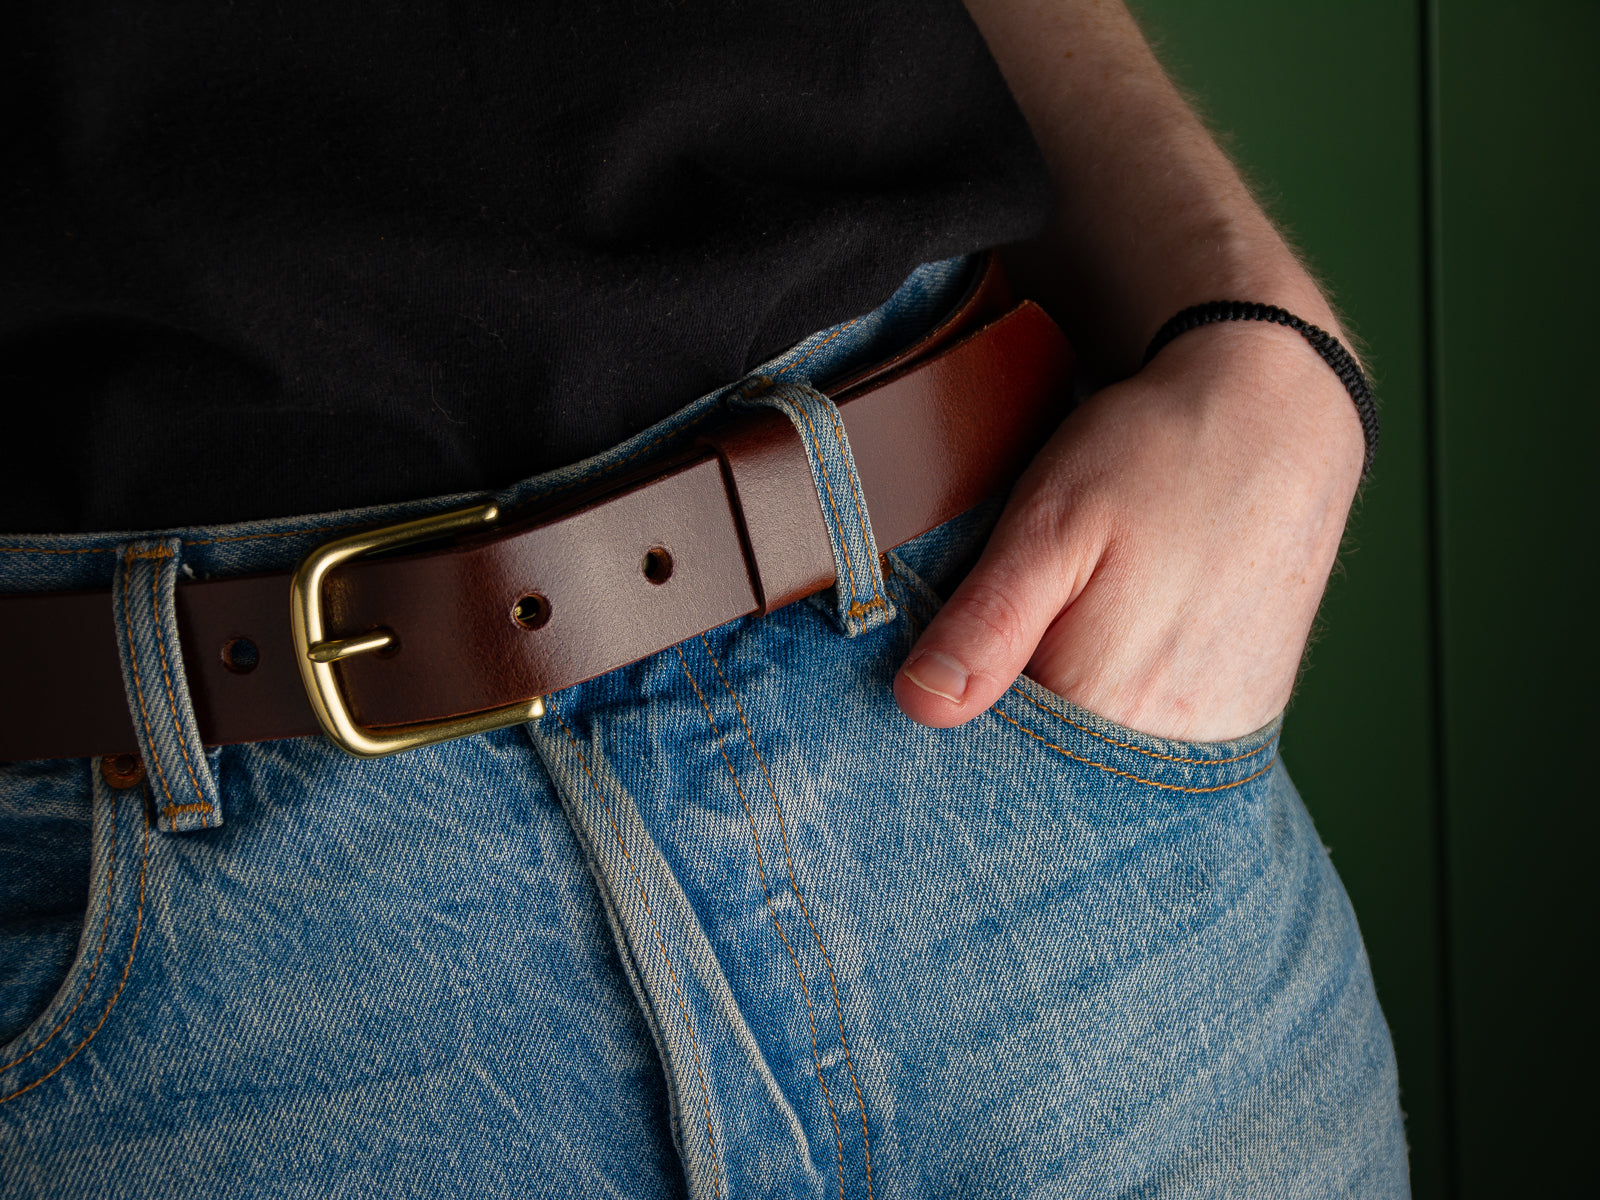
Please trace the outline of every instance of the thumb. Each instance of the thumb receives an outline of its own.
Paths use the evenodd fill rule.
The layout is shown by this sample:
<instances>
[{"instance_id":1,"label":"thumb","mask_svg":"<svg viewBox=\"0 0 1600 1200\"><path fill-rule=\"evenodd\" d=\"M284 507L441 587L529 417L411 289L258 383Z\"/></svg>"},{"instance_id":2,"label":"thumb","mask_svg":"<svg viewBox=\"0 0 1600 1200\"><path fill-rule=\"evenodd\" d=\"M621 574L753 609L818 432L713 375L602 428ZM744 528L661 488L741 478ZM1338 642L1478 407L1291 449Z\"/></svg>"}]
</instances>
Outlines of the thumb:
<instances>
[{"instance_id":1,"label":"thumb","mask_svg":"<svg viewBox=\"0 0 1600 1200\"><path fill-rule=\"evenodd\" d=\"M1087 573L1075 568L1058 540L1036 526L1027 530L1003 519L978 562L922 634L895 678L894 693L900 709L914 721L930 727L951 727L969 721L996 701L1025 669L1046 630L1078 592Z\"/></svg>"}]
</instances>

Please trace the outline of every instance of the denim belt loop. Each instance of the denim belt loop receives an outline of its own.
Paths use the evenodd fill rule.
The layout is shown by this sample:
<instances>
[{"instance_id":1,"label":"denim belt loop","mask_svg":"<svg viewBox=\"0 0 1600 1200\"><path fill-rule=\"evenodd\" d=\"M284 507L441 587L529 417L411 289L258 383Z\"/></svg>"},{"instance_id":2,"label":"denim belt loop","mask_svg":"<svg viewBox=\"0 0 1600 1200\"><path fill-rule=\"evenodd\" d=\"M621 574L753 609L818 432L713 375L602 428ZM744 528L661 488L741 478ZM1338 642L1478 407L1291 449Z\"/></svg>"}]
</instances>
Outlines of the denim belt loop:
<instances>
[{"instance_id":1,"label":"denim belt loop","mask_svg":"<svg viewBox=\"0 0 1600 1200\"><path fill-rule=\"evenodd\" d=\"M133 724L155 804L158 829L172 834L221 826L222 816L219 789L199 734L186 677L176 619L175 589L181 563L182 543L177 537L139 541L123 544L112 595L122 673Z\"/></svg>"},{"instance_id":2,"label":"denim belt loop","mask_svg":"<svg viewBox=\"0 0 1600 1200\"><path fill-rule=\"evenodd\" d=\"M883 581L881 563L862 487L839 410L829 397L803 383L772 383L764 390L742 396L735 403L771 407L786 413L795 426L808 455L823 517L829 531L836 572L833 604L823 604L848 638L876 629L896 618L896 610Z\"/></svg>"}]
</instances>

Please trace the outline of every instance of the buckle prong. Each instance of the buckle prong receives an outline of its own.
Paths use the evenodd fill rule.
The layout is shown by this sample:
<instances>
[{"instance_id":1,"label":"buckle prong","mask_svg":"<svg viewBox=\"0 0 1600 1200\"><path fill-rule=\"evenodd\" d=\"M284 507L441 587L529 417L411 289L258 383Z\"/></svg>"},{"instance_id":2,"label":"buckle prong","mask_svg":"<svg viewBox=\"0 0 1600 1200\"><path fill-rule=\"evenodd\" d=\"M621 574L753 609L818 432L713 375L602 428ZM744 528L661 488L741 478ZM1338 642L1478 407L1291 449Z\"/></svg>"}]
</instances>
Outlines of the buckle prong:
<instances>
[{"instance_id":1,"label":"buckle prong","mask_svg":"<svg viewBox=\"0 0 1600 1200\"><path fill-rule=\"evenodd\" d=\"M291 582L291 627L299 668L313 712L328 738L347 752L358 757L375 757L527 722L543 716L545 708L542 696L478 713L376 730L356 723L344 696L333 664L345 658L386 648L396 640L393 633L382 629L343 639L327 639L322 610L322 587L328 575L341 564L378 551L446 536L491 523L499 516L493 503L438 514L344 536L314 549L300 563Z\"/></svg>"},{"instance_id":2,"label":"buckle prong","mask_svg":"<svg viewBox=\"0 0 1600 1200\"><path fill-rule=\"evenodd\" d=\"M345 639L317 642L308 647L306 655L311 661L319 663L330 663L355 655L382 649L392 644L396 640L391 633L379 631L369 634Z\"/></svg>"}]
</instances>

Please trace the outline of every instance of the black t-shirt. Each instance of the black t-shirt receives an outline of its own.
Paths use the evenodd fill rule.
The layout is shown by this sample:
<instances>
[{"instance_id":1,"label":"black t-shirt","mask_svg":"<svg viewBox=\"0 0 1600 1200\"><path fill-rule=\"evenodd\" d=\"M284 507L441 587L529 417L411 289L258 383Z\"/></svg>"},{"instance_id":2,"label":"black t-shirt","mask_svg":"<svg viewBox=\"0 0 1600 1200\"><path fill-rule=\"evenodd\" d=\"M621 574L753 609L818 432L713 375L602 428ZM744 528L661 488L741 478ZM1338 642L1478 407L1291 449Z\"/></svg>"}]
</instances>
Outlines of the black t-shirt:
<instances>
[{"instance_id":1,"label":"black t-shirt","mask_svg":"<svg viewBox=\"0 0 1600 1200\"><path fill-rule=\"evenodd\" d=\"M0 530L41 532L147 528L311 512L503 485L608 447L820 328L877 306L917 263L1030 236L1050 204L1039 154L981 39L957 1L810 0L794 4L604 0L537 4L462 0L350 5L176 0L154 5L33 0L12 10L0 60L0 124L8 144L0 185L0 391L10 430L0 484Z\"/></svg>"}]
</instances>

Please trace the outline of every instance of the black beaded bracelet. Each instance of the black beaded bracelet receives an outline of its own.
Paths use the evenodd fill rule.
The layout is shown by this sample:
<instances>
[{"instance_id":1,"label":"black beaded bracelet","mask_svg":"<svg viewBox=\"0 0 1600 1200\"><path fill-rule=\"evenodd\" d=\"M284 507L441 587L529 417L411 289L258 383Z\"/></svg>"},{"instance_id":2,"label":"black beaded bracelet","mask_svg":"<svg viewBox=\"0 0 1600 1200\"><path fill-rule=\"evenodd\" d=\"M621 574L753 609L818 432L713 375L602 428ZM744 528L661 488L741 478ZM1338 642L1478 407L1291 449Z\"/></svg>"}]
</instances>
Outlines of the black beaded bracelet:
<instances>
[{"instance_id":1,"label":"black beaded bracelet","mask_svg":"<svg viewBox=\"0 0 1600 1200\"><path fill-rule=\"evenodd\" d=\"M1340 379L1356 408L1365 439L1365 450L1362 474L1363 480L1370 473L1378 444L1379 424L1374 398L1365 375L1356 361L1335 336L1276 306L1240 301L1214 301L1186 308L1175 315L1158 330L1145 353L1144 361L1147 365L1165 346L1180 334L1207 324L1224 321L1266 321L1291 328L1303 336Z\"/></svg>"}]
</instances>

